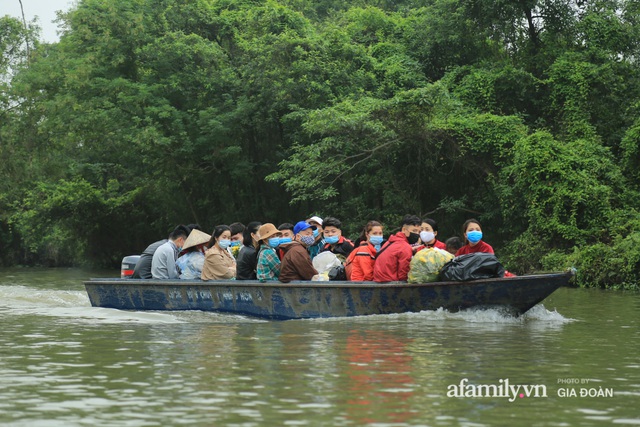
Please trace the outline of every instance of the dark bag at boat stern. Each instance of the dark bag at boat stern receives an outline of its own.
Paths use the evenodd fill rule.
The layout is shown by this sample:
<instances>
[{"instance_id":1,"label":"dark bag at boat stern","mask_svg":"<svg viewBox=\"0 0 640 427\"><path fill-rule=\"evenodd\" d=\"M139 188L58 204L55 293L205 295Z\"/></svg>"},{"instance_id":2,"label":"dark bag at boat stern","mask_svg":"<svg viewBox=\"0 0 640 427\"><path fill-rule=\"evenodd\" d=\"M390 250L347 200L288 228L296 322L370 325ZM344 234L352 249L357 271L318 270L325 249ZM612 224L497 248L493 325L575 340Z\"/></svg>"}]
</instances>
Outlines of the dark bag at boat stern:
<instances>
[{"instance_id":1,"label":"dark bag at boat stern","mask_svg":"<svg viewBox=\"0 0 640 427\"><path fill-rule=\"evenodd\" d=\"M484 253L474 253L459 256L450 261L441 268L440 273L440 280L445 281L465 281L490 278L505 277L505 269L494 254Z\"/></svg>"}]
</instances>

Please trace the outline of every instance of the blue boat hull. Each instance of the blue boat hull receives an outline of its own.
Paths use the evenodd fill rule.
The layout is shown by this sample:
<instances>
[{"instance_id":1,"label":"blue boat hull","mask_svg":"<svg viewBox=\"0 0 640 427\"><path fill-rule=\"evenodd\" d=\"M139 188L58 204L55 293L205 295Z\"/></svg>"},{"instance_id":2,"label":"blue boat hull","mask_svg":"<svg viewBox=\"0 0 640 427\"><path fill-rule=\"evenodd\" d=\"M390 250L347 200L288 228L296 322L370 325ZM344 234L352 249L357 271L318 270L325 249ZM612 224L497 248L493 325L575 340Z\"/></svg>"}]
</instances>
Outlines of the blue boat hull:
<instances>
[{"instance_id":1,"label":"blue boat hull","mask_svg":"<svg viewBox=\"0 0 640 427\"><path fill-rule=\"evenodd\" d=\"M290 283L223 280L219 281L108 279L92 279L84 283L92 306L132 310L194 310L222 312L247 315L270 319L289 319L339 317L416 312L443 308L453 312L474 307L486 308L499 307L514 315L520 315L544 299L559 287L567 285L571 275L560 273L480 280L469 282L438 282L422 284L358 282L294 282Z\"/></svg>"}]
</instances>

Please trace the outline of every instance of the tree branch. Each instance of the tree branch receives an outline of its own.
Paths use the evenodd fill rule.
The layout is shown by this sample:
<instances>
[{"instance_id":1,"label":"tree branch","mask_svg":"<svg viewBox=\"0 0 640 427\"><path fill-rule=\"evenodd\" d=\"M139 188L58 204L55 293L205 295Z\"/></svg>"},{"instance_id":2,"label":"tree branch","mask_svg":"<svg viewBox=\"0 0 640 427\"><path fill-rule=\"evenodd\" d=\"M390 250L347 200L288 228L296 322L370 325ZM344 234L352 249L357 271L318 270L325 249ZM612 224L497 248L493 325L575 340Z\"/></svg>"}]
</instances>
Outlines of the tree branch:
<instances>
[{"instance_id":1,"label":"tree branch","mask_svg":"<svg viewBox=\"0 0 640 427\"><path fill-rule=\"evenodd\" d=\"M25 30L25 40L27 52L27 64L30 64L31 54L30 56L30 51L29 38L28 29L25 16L24 11L22 0L19 0L22 15L23 23Z\"/></svg>"}]
</instances>

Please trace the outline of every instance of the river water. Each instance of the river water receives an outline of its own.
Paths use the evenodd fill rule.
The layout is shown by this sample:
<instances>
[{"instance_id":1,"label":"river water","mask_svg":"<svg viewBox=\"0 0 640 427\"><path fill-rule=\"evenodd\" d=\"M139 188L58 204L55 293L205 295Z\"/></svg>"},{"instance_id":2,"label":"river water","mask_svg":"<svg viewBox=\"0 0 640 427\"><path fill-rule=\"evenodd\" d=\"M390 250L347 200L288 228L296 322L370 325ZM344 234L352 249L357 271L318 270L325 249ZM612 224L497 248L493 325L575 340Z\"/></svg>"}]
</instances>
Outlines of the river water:
<instances>
[{"instance_id":1,"label":"river water","mask_svg":"<svg viewBox=\"0 0 640 427\"><path fill-rule=\"evenodd\" d=\"M106 277L104 272L50 269L0 269L0 425L5 426L360 426L583 426L640 425L640 293L561 288L521 318L508 318L495 311L452 313L439 310L412 314L290 321L265 321L239 316L197 312L131 312L91 307L81 281L91 277Z\"/></svg>"}]
</instances>

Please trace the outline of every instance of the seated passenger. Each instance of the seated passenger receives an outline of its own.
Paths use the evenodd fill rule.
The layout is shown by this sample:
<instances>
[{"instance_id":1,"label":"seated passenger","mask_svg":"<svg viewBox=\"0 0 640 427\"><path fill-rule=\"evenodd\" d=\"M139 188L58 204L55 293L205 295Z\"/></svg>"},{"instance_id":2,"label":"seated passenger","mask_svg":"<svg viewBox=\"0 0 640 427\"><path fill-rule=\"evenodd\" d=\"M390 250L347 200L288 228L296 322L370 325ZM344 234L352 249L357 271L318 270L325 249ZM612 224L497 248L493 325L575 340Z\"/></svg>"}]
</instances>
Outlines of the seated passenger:
<instances>
[{"instance_id":1,"label":"seated passenger","mask_svg":"<svg viewBox=\"0 0 640 427\"><path fill-rule=\"evenodd\" d=\"M256 280L257 255L257 249L259 246L258 230L262 223L255 221L248 223L243 233L243 245L237 257L237 269L236 280Z\"/></svg>"},{"instance_id":2,"label":"seated passenger","mask_svg":"<svg viewBox=\"0 0 640 427\"><path fill-rule=\"evenodd\" d=\"M244 236L245 225L240 222L235 222L229 225L231 234L230 240L231 242L228 251L237 259L239 253L242 247Z\"/></svg>"},{"instance_id":3,"label":"seated passenger","mask_svg":"<svg viewBox=\"0 0 640 427\"><path fill-rule=\"evenodd\" d=\"M289 243L293 241L294 235L294 225L290 223L283 223L277 228L281 233L280 241L280 245ZM280 246L277 251L280 260L283 258L284 254Z\"/></svg>"},{"instance_id":4,"label":"seated passenger","mask_svg":"<svg viewBox=\"0 0 640 427\"><path fill-rule=\"evenodd\" d=\"M170 235L167 242L159 246L153 255L151 265L151 273L153 279L177 279L179 276L176 265L176 261L183 245L190 232L185 225L178 226Z\"/></svg>"},{"instance_id":5,"label":"seated passenger","mask_svg":"<svg viewBox=\"0 0 640 427\"><path fill-rule=\"evenodd\" d=\"M314 243L307 248L311 258L313 260L315 257L321 250L324 245L322 241L323 237L323 219L317 216L313 216L305 221L311 226L313 231Z\"/></svg>"},{"instance_id":6,"label":"seated passenger","mask_svg":"<svg viewBox=\"0 0 640 427\"><path fill-rule=\"evenodd\" d=\"M193 229L184 244L182 251L183 255L180 256L176 262L178 268L180 273L179 278L182 279L200 279L204 263L205 257L204 253L207 245L211 238L209 234L203 232L198 229Z\"/></svg>"},{"instance_id":7,"label":"seated passenger","mask_svg":"<svg viewBox=\"0 0 640 427\"><path fill-rule=\"evenodd\" d=\"M358 240L361 241L360 245L351 252L346 262L346 268L350 271L348 279L352 281L373 281L373 275L374 265L377 253L380 249L383 241L383 225L377 221L369 221L364 228Z\"/></svg>"},{"instance_id":8,"label":"seated passenger","mask_svg":"<svg viewBox=\"0 0 640 427\"><path fill-rule=\"evenodd\" d=\"M274 281L278 280L280 273L281 261L276 251L280 243L282 233L271 223L266 223L259 228L258 233L260 240L260 247L258 255L256 273L257 279L263 282L268 281Z\"/></svg>"},{"instance_id":9,"label":"seated passenger","mask_svg":"<svg viewBox=\"0 0 640 427\"><path fill-rule=\"evenodd\" d=\"M447 239L445 243L446 245L446 250L452 254L455 255L458 250L464 245L464 243L460 237L455 236Z\"/></svg>"},{"instance_id":10,"label":"seated passenger","mask_svg":"<svg viewBox=\"0 0 640 427\"><path fill-rule=\"evenodd\" d=\"M205 281L210 280L231 279L235 278L236 272L236 262L234 258L228 251L231 242L230 240L231 234L230 227L225 225L220 225L215 227L209 244L209 248L205 253L205 260L201 276L201 279Z\"/></svg>"},{"instance_id":11,"label":"seated passenger","mask_svg":"<svg viewBox=\"0 0 640 427\"><path fill-rule=\"evenodd\" d=\"M342 236L341 223L337 218L331 217L324 218L323 225L324 245L320 250L320 252L330 251L336 255L343 263L354 248L353 243L349 240Z\"/></svg>"},{"instance_id":12,"label":"seated passenger","mask_svg":"<svg viewBox=\"0 0 640 427\"><path fill-rule=\"evenodd\" d=\"M373 280L377 282L406 281L410 267L410 263L413 253L412 245L419 241L420 227L422 223L421 219L414 215L406 215L402 221L402 227L401 231L391 236L377 254L376 260L374 265Z\"/></svg>"},{"instance_id":13,"label":"seated passenger","mask_svg":"<svg viewBox=\"0 0 640 427\"><path fill-rule=\"evenodd\" d=\"M466 244L459 249L454 256L458 256L472 253L476 253L480 252L493 254L494 252L493 248L482 240L483 235L480 223L474 219L468 219L463 225L462 230L466 240Z\"/></svg>"},{"instance_id":14,"label":"seated passenger","mask_svg":"<svg viewBox=\"0 0 640 427\"><path fill-rule=\"evenodd\" d=\"M318 273L313 266L309 252L306 248L314 243L313 231L310 225L304 221L299 221L294 228L294 241L281 245L284 254L281 263L281 269L279 279L281 282L286 283L293 281L306 280L310 280Z\"/></svg>"},{"instance_id":15,"label":"seated passenger","mask_svg":"<svg viewBox=\"0 0 640 427\"><path fill-rule=\"evenodd\" d=\"M135 266L132 278L137 279L152 279L151 267L153 256L157 249L168 241L168 239L162 239L151 244L143 251ZM183 225L178 225L173 231L186 227ZM186 229L187 234L191 231Z\"/></svg>"},{"instance_id":16,"label":"seated passenger","mask_svg":"<svg viewBox=\"0 0 640 427\"><path fill-rule=\"evenodd\" d=\"M438 226L436 221L430 218L425 218L422 220L420 236L423 246L419 249L430 248L435 248L439 249L446 250L446 244L442 242L437 239L438 231Z\"/></svg>"},{"instance_id":17,"label":"seated passenger","mask_svg":"<svg viewBox=\"0 0 640 427\"><path fill-rule=\"evenodd\" d=\"M151 269L151 265L153 257L157 249L168 241L168 239L162 239L151 244L143 251L135 266L132 278L137 279L152 279Z\"/></svg>"},{"instance_id":18,"label":"seated passenger","mask_svg":"<svg viewBox=\"0 0 640 427\"><path fill-rule=\"evenodd\" d=\"M294 235L294 225L290 223L284 223L279 226L278 225L278 229L281 233L281 237L280 239L281 243L290 243L293 239Z\"/></svg>"}]
</instances>

